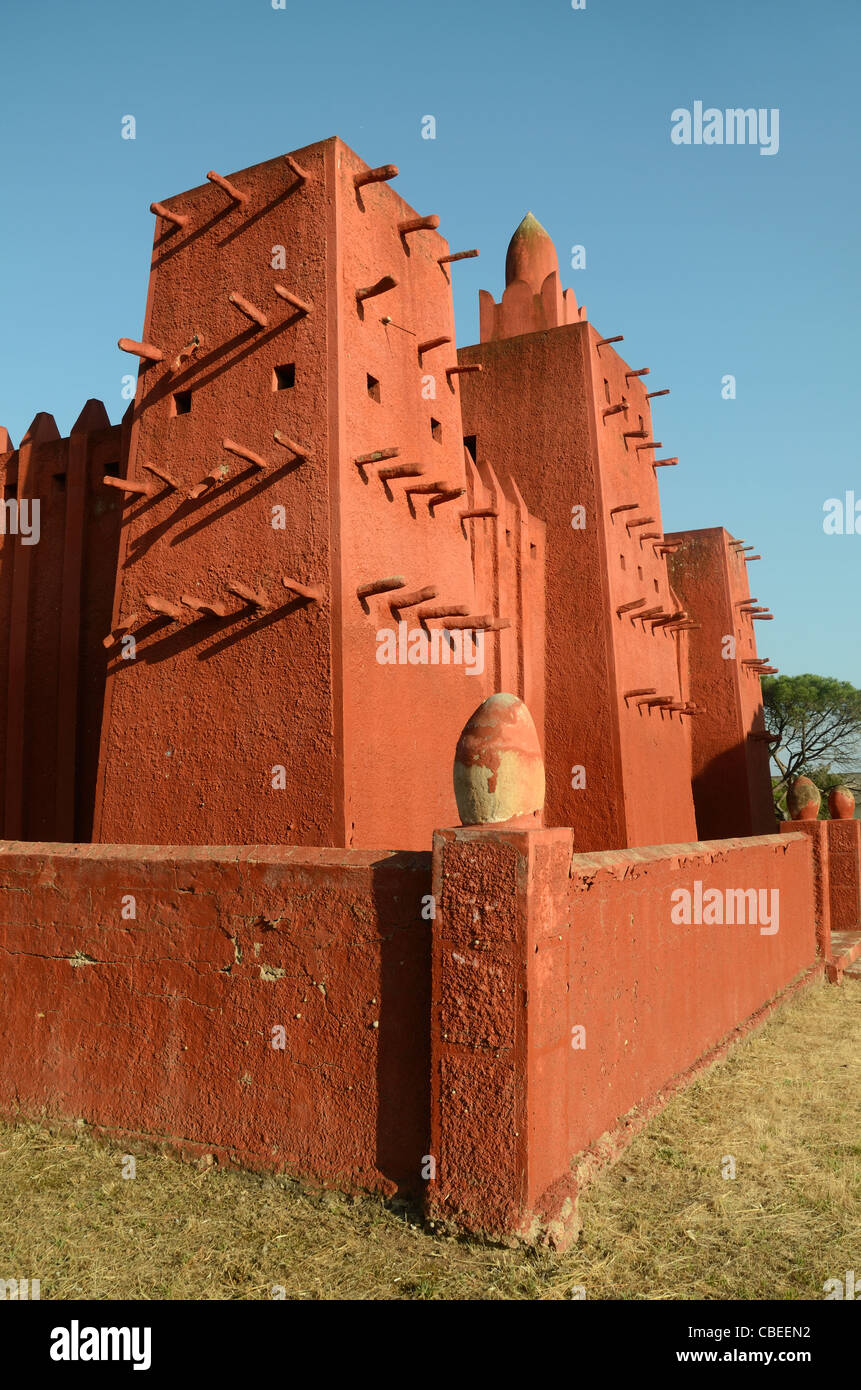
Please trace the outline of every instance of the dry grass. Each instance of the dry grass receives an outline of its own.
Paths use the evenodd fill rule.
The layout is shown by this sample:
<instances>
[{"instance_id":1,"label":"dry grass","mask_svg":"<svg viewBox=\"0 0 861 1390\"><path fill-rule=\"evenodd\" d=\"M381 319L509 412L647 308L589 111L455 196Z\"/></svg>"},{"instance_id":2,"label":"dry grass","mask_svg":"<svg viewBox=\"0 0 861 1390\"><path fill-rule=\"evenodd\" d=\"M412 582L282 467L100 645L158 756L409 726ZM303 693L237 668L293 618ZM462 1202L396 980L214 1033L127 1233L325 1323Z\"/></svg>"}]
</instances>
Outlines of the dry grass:
<instances>
[{"instance_id":1,"label":"dry grass","mask_svg":"<svg viewBox=\"0 0 861 1390\"><path fill-rule=\"evenodd\" d=\"M138 1157L135 1181L121 1178L121 1153L83 1134L71 1140L30 1125L0 1126L0 1277L40 1277L43 1299L269 1299L278 1285L290 1299L560 1299L581 1285L589 1299L818 1299L825 1279L861 1267L861 1152L858 1099L861 1050L861 982L847 981L842 988L816 986L798 998L669 1104L582 1200L583 1234L566 1256L436 1238L421 1228L415 1212L310 1189L288 1180L188 1166L163 1156ZM722 1178L721 1163L729 1154L736 1160L735 1180Z\"/></svg>"}]
</instances>

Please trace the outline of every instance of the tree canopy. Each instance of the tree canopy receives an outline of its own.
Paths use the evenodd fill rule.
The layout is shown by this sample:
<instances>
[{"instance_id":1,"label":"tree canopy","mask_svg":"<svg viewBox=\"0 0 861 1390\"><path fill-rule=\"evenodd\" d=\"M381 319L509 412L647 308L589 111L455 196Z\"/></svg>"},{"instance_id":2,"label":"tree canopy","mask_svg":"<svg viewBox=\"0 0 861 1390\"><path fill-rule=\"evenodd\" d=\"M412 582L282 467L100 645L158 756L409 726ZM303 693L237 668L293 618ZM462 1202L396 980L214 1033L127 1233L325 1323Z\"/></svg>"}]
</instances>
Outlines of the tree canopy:
<instances>
[{"instance_id":1,"label":"tree canopy","mask_svg":"<svg viewBox=\"0 0 861 1390\"><path fill-rule=\"evenodd\" d=\"M780 803L793 780L800 775L810 776L824 793L843 779L831 772L832 765L838 764L840 773L861 765L861 691L847 682L807 673L802 675L766 677L762 679L763 702L767 730L777 736L770 753L781 775L774 784L775 800Z\"/></svg>"}]
</instances>

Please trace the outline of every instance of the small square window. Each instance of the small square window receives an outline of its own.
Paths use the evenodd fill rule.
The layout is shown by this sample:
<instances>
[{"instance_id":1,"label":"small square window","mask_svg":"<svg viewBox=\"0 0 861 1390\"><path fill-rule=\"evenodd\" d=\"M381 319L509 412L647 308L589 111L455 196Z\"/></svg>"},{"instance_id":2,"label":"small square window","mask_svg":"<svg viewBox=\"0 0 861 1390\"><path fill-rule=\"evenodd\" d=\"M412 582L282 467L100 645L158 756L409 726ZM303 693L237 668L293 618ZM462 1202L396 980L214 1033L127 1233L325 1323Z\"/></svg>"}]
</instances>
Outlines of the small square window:
<instances>
[{"instance_id":1,"label":"small square window","mask_svg":"<svg viewBox=\"0 0 861 1390\"><path fill-rule=\"evenodd\" d=\"M108 476L119 477L120 475L120 465L119 461L113 461L104 467L103 473Z\"/></svg>"},{"instance_id":2,"label":"small square window","mask_svg":"<svg viewBox=\"0 0 861 1390\"><path fill-rule=\"evenodd\" d=\"M626 568L626 560L624 554L620 554L619 558L620 562L620 568L624 571Z\"/></svg>"},{"instance_id":3,"label":"small square window","mask_svg":"<svg viewBox=\"0 0 861 1390\"><path fill-rule=\"evenodd\" d=\"M295 384L295 364L290 363L274 367L273 380L273 390L276 391L293 388Z\"/></svg>"},{"instance_id":4,"label":"small square window","mask_svg":"<svg viewBox=\"0 0 861 1390\"><path fill-rule=\"evenodd\" d=\"M659 592L659 583L657 578L656 577L653 581L654 588L655 592Z\"/></svg>"},{"instance_id":5,"label":"small square window","mask_svg":"<svg viewBox=\"0 0 861 1390\"><path fill-rule=\"evenodd\" d=\"M191 391L181 391L174 394L173 398L175 415L183 415L191 412L192 396Z\"/></svg>"},{"instance_id":6,"label":"small square window","mask_svg":"<svg viewBox=\"0 0 861 1390\"><path fill-rule=\"evenodd\" d=\"M370 374L366 374L366 379L368 396L373 400L377 402L381 402L381 394L380 381Z\"/></svg>"},{"instance_id":7,"label":"small square window","mask_svg":"<svg viewBox=\"0 0 861 1390\"><path fill-rule=\"evenodd\" d=\"M643 570L642 566L637 566L637 576L639 580L643 580Z\"/></svg>"},{"instance_id":8,"label":"small square window","mask_svg":"<svg viewBox=\"0 0 861 1390\"><path fill-rule=\"evenodd\" d=\"M53 474L53 480L56 486L56 490L62 492L66 491L66 474L63 472Z\"/></svg>"},{"instance_id":9,"label":"small square window","mask_svg":"<svg viewBox=\"0 0 861 1390\"><path fill-rule=\"evenodd\" d=\"M463 442L466 449L475 463L477 459L477 435L463 436Z\"/></svg>"},{"instance_id":10,"label":"small square window","mask_svg":"<svg viewBox=\"0 0 861 1390\"><path fill-rule=\"evenodd\" d=\"M431 427L431 433L433 438L438 441L442 441L442 426L440 422L432 418L431 419L430 423Z\"/></svg>"},{"instance_id":11,"label":"small square window","mask_svg":"<svg viewBox=\"0 0 861 1390\"><path fill-rule=\"evenodd\" d=\"M606 402L609 404L611 399L609 383L608 379L604 379L603 381L605 397Z\"/></svg>"}]
</instances>

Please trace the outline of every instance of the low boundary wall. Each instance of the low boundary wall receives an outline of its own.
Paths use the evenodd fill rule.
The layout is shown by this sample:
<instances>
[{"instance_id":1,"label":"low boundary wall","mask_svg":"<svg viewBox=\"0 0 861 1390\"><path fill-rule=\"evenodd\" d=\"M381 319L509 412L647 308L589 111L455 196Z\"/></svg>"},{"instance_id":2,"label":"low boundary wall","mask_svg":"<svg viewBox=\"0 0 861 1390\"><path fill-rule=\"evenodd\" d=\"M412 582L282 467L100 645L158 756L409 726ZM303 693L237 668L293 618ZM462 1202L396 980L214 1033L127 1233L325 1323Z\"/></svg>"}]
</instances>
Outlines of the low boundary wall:
<instances>
[{"instance_id":1,"label":"low boundary wall","mask_svg":"<svg viewBox=\"0 0 861 1390\"><path fill-rule=\"evenodd\" d=\"M430 854L278 848L190 848L4 843L0 844L0 1011L3 1041L0 1069L0 1109L5 1115L88 1122L120 1136L162 1140L191 1153L214 1152L221 1161L299 1173L349 1188L418 1191L428 1142L430 922L422 918L422 897L430 892Z\"/></svg>"},{"instance_id":2,"label":"low boundary wall","mask_svg":"<svg viewBox=\"0 0 861 1390\"><path fill-rule=\"evenodd\" d=\"M248 1167L287 1172L350 1189L424 1194L428 1216L471 1230L564 1244L576 1228L576 1200L584 1173L615 1153L642 1117L791 989L822 972L829 904L823 834L812 832L576 855L571 830L457 829L437 831L431 854L278 847L178 848L0 842L0 1112L70 1124L82 1119L121 1143L152 1142ZM839 876L858 885L858 871L849 864Z\"/></svg>"},{"instance_id":3,"label":"low boundary wall","mask_svg":"<svg viewBox=\"0 0 861 1390\"><path fill-rule=\"evenodd\" d=\"M508 1232L564 1244L576 1230L577 1159L632 1123L632 1118L788 989L823 970L817 958L811 844L805 836L790 834L576 855L570 830L507 832L487 828L441 831L434 838L434 889L439 907L434 925L432 1028L432 1150L439 1174L427 1197L431 1214L474 1230Z\"/></svg>"}]
</instances>

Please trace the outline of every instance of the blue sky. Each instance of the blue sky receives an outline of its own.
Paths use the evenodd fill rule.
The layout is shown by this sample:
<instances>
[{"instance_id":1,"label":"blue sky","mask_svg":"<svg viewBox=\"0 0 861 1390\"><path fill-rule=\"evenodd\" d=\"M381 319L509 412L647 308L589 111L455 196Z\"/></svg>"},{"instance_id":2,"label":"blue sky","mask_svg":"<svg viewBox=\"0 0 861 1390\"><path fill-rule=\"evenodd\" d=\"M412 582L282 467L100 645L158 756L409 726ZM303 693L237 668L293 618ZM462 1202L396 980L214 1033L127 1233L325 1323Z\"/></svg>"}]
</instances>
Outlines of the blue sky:
<instances>
[{"instance_id":1,"label":"blue sky","mask_svg":"<svg viewBox=\"0 0 861 1390\"><path fill-rule=\"evenodd\" d=\"M270 4L272 0L150 0L147 4L19 2L0 17L3 221L0 225L0 417L17 443L36 410L49 410L65 434L88 396L99 396L116 422L124 411L120 379L130 368L115 339L141 332L153 227L149 203L200 183L209 167L227 172L337 133L371 164L399 164L398 191L422 212L437 212L453 249L479 246L482 257L454 268L458 343L477 340L477 289L501 293L506 242L528 208L555 238L564 276L604 335L625 335L621 349L633 366L651 366L650 385L673 393L653 404L657 435L681 465L661 475L666 530L724 524L764 555L751 569L752 591L778 615L759 632L761 650L787 673L810 670L861 684L858 608L861 534L825 535L823 502L861 488L856 432L859 198L857 80L861 10L856 0L714 0L590 0L576 12L568 0L440 0ZM765 157L756 146L677 146L670 140L671 112L700 100L705 106L779 109L779 152ZM571 246L586 247L586 269L568 270ZM436 140L421 138L422 116L436 117ZM136 140L121 139L121 118L135 116ZM736 376L736 400L722 399L724 375Z\"/></svg>"}]
</instances>

